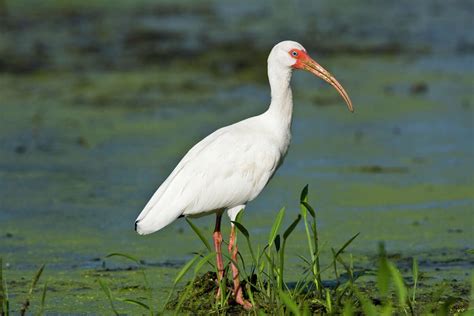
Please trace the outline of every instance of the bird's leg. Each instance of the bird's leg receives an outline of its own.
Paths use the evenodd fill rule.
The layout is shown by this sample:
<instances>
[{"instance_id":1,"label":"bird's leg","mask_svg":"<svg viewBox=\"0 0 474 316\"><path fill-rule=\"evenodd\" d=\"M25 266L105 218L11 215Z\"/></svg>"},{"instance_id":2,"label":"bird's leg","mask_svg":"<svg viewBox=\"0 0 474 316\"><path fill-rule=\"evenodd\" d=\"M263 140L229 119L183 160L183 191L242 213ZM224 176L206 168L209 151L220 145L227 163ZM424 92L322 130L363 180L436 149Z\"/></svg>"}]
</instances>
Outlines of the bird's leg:
<instances>
[{"instance_id":1,"label":"bird's leg","mask_svg":"<svg viewBox=\"0 0 474 316\"><path fill-rule=\"evenodd\" d=\"M218 282L220 283L224 275L224 267L221 248L222 242L222 236L220 228L221 224L221 222L222 212L218 212L216 215L216 220L215 227L213 235L214 244L216 253L217 275ZM217 297L219 297L221 293L220 285L217 293Z\"/></svg>"},{"instance_id":2,"label":"bird's leg","mask_svg":"<svg viewBox=\"0 0 474 316\"><path fill-rule=\"evenodd\" d=\"M231 256L232 261L231 262L231 266L233 274L233 278L234 288L233 292L236 302L241 305L247 310L252 308L252 304L248 301L244 299L242 290L239 278L239 271L237 265L236 267L238 251L236 237L235 225L232 223L230 237L228 248L228 250Z\"/></svg>"}]
</instances>

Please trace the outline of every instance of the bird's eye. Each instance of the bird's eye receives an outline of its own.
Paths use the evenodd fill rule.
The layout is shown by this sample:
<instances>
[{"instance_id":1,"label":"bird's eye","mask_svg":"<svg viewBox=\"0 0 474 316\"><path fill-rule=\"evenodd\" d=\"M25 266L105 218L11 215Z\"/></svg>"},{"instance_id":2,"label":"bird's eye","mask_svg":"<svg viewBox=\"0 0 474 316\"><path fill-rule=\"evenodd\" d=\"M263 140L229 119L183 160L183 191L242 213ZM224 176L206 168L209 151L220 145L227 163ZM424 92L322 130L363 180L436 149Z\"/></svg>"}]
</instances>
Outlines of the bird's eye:
<instances>
[{"instance_id":1,"label":"bird's eye","mask_svg":"<svg viewBox=\"0 0 474 316\"><path fill-rule=\"evenodd\" d=\"M291 54L292 56L297 57L298 56L298 52L296 51L292 51Z\"/></svg>"}]
</instances>

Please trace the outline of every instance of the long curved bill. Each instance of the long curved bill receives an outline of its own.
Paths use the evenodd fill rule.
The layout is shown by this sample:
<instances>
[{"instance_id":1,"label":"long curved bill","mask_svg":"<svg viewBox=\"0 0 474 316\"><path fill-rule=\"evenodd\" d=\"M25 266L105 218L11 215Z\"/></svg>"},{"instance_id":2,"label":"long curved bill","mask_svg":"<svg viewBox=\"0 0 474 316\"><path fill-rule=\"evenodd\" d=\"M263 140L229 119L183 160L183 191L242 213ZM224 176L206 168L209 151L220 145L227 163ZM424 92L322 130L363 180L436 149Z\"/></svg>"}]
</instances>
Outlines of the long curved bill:
<instances>
[{"instance_id":1,"label":"long curved bill","mask_svg":"<svg viewBox=\"0 0 474 316\"><path fill-rule=\"evenodd\" d=\"M340 83L331 74L315 61L311 58L308 55L306 59L301 61L301 65L302 69L306 70L312 73L316 76L321 78L330 84L336 89L346 102L349 111L354 112L353 106L351 101L347 93Z\"/></svg>"}]
</instances>

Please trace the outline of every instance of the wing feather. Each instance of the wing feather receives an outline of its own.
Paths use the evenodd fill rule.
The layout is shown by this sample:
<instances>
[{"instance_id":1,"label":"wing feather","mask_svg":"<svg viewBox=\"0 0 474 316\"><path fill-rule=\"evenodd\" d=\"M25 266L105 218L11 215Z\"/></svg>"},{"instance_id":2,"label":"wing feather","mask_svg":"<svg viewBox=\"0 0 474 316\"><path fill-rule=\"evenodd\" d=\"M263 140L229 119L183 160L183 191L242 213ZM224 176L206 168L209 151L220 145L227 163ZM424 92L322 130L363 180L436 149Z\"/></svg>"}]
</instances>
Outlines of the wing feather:
<instances>
[{"instance_id":1,"label":"wing feather","mask_svg":"<svg viewBox=\"0 0 474 316\"><path fill-rule=\"evenodd\" d=\"M278 165L282 155L272 143L268 135L260 130L252 130L253 124L242 124L243 122L222 128L211 134L193 147L182 159L169 176L158 189L147 204L137 219L140 223L139 232L150 233L158 230L172 222L181 215L195 215L223 208L228 208L243 204L255 198L260 192L273 174Z\"/></svg>"}]
</instances>

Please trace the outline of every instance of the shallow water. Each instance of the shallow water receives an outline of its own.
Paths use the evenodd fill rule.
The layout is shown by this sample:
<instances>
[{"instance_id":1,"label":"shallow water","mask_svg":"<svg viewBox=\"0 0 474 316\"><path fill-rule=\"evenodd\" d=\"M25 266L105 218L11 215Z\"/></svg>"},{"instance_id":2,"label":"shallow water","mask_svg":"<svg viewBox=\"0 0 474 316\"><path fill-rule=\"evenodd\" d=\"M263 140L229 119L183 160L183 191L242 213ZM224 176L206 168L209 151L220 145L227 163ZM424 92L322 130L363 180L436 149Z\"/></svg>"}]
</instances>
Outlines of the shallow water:
<instances>
[{"instance_id":1,"label":"shallow water","mask_svg":"<svg viewBox=\"0 0 474 316\"><path fill-rule=\"evenodd\" d=\"M129 253L144 260L158 301L163 300L179 268L202 246L182 219L153 235L140 237L133 230L133 222L150 196L192 145L217 128L264 111L269 101L263 57L258 65L217 71L207 68L210 60L224 60L227 55L219 51L191 66L188 60L136 69L43 70L25 74L3 73L0 79L0 253L7 265L5 272L14 306L23 300L31 277L40 264L47 263L43 279L48 282L47 310L67 312L106 311L108 306L96 280L101 277L121 296L144 296L138 274L127 261L103 258L110 252ZM474 195L473 170L473 94L474 70L472 54L441 50L436 53L391 55L339 54L334 57L316 55L316 59L341 81L351 96L356 109L354 114L348 113L342 100L332 88L307 74L295 73L293 80L295 105L292 144L284 164L261 195L247 206L243 221L255 241L263 246L275 214L282 205L287 207L286 224L298 215L298 194L305 184L310 185L310 201L317 209L321 240L327 242L322 255L328 262L331 248L341 245L357 232L361 233L349 249L361 269L372 269L378 241L383 241L403 268L412 256L418 256L426 285L447 281L465 285L474 265L472 247L474 220L472 215ZM289 241L289 281L297 277L299 262L296 255L306 252L303 227L299 226ZM194 220L211 237L214 217ZM241 246L245 258L247 249ZM408 51L414 44L407 43Z\"/></svg>"},{"instance_id":2,"label":"shallow water","mask_svg":"<svg viewBox=\"0 0 474 316\"><path fill-rule=\"evenodd\" d=\"M189 95L181 107L166 104L154 107L134 108L85 105L53 99L41 87L41 81L66 90L77 85L79 79L39 75L18 78L14 76L3 76L4 96L10 101L2 107L1 128L1 222L1 252L8 265L6 276L13 281L20 276L27 278L43 262L48 265L44 278L49 280L51 302L61 310L67 306L76 311L86 311L91 307L89 299L99 300L97 308L104 303L95 281L101 269L105 254L116 251L129 253L157 265L150 267L159 294L177 270L201 244L181 220L151 236L141 237L133 232L133 221L151 194L191 145L219 126L263 111L268 102L266 85L255 84L241 85L238 80L210 78L216 93ZM310 184L310 200L317 207L322 239L332 246L340 245L357 232L362 233L349 250L357 256L369 261L378 241L385 241L390 252L402 253L404 257L416 255L427 260L426 267L443 253L447 265L458 257L456 279L467 279L465 272L473 267L473 257L465 252L472 244L473 168L471 71L430 68L438 62L432 59L374 58L343 57L320 61L337 75L349 91L356 107L356 114L350 114L335 92L307 74L294 74L295 110L292 145L285 163L261 195L248 205L243 221L255 239L263 244L277 210L282 206L288 207L287 222L296 215L299 192L304 184ZM295 254L305 251L303 230L301 226L292 237L289 252ZM128 82L135 73L99 74L90 80ZM159 82L163 76L169 82L169 69L156 68L143 75ZM58 294L60 298L61 286L74 288L76 302L54 298ZM213 217L206 217L196 221L211 236ZM416 94L410 93L413 84L426 84L426 91ZM445 271L437 271L437 278L452 274L455 269L441 265ZM11 287L13 301L19 298L20 285ZM183 69L181 79L200 75ZM178 90L163 97L171 100L182 95ZM108 260L109 264L128 265L117 260Z\"/></svg>"}]
</instances>

